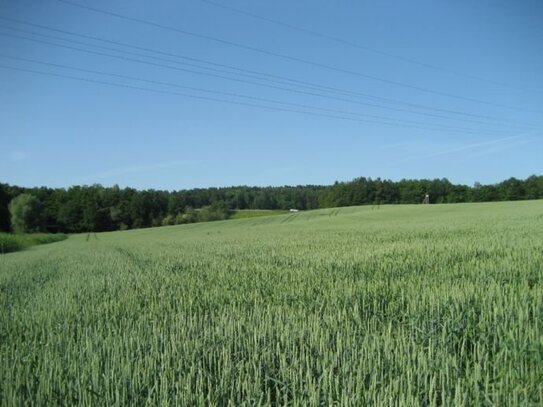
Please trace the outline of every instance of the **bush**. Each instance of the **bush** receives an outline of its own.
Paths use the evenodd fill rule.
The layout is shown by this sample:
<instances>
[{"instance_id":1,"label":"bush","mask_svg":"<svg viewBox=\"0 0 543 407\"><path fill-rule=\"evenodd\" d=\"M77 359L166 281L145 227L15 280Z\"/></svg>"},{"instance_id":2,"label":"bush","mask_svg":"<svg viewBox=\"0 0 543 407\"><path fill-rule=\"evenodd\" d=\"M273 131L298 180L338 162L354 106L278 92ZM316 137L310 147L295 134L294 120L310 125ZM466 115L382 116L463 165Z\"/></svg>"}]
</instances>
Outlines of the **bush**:
<instances>
[{"instance_id":1,"label":"bush","mask_svg":"<svg viewBox=\"0 0 543 407\"><path fill-rule=\"evenodd\" d=\"M56 242L67 239L67 235L61 233L55 234L18 234L0 233L0 254L2 254L22 250L32 246Z\"/></svg>"},{"instance_id":2,"label":"bush","mask_svg":"<svg viewBox=\"0 0 543 407\"><path fill-rule=\"evenodd\" d=\"M197 213L194 209L190 207L186 207L185 209L185 213L179 213L176 217L176 224L179 224L194 223L198 221Z\"/></svg>"},{"instance_id":3,"label":"bush","mask_svg":"<svg viewBox=\"0 0 543 407\"><path fill-rule=\"evenodd\" d=\"M5 233L0 233L0 254L2 254L22 250L23 246L22 240L19 236L11 234Z\"/></svg>"},{"instance_id":4,"label":"bush","mask_svg":"<svg viewBox=\"0 0 543 407\"><path fill-rule=\"evenodd\" d=\"M52 243L64 240L68 238L67 234L59 233L53 234L45 233L26 235L25 234L24 238L28 243L30 245L36 245Z\"/></svg>"},{"instance_id":5,"label":"bush","mask_svg":"<svg viewBox=\"0 0 543 407\"><path fill-rule=\"evenodd\" d=\"M167 216L163 218L162 222L162 226L167 226L176 224L175 223L175 217L172 215L167 215Z\"/></svg>"},{"instance_id":6,"label":"bush","mask_svg":"<svg viewBox=\"0 0 543 407\"><path fill-rule=\"evenodd\" d=\"M227 206L224 202L217 202L209 206L204 207L198 211L198 221L202 222L211 221L223 220L229 218L230 212Z\"/></svg>"}]
</instances>

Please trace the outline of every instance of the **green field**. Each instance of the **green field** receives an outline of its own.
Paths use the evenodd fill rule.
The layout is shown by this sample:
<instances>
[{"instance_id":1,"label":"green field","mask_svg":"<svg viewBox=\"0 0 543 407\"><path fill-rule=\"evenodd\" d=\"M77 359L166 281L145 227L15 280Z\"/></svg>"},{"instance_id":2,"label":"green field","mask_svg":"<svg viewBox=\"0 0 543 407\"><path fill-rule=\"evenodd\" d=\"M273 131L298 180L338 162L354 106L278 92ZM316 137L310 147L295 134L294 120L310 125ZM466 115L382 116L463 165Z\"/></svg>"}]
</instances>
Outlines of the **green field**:
<instances>
[{"instance_id":1,"label":"green field","mask_svg":"<svg viewBox=\"0 0 543 407\"><path fill-rule=\"evenodd\" d=\"M273 216L108 233L72 236L66 241L0 257L0 405L222 405L425 406L542 406L543 394L543 200L508 203L363 207L320 210Z\"/></svg>"},{"instance_id":2,"label":"green field","mask_svg":"<svg viewBox=\"0 0 543 407\"><path fill-rule=\"evenodd\" d=\"M248 218L268 216L285 214L290 212L287 210L236 210L230 217L230 219L243 219Z\"/></svg>"}]
</instances>

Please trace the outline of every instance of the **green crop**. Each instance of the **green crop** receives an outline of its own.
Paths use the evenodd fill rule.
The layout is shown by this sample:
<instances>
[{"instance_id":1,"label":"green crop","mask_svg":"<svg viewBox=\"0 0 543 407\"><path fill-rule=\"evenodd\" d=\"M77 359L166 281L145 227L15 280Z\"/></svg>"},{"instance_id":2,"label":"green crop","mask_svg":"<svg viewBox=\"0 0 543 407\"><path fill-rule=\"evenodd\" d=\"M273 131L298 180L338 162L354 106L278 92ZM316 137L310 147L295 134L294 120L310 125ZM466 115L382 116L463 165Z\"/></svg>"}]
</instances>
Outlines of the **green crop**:
<instances>
[{"instance_id":1,"label":"green crop","mask_svg":"<svg viewBox=\"0 0 543 407\"><path fill-rule=\"evenodd\" d=\"M274 216L107 233L72 236L66 241L0 257L0 405L180 405L251 406L255 405L436 406L540 406L543 399L543 201L509 203L363 207L319 210Z\"/></svg>"},{"instance_id":2,"label":"green crop","mask_svg":"<svg viewBox=\"0 0 543 407\"><path fill-rule=\"evenodd\" d=\"M249 209L247 210L236 210L230 215L229 219L243 219L248 218L268 216L285 214L290 212L286 210L253 210Z\"/></svg>"}]
</instances>

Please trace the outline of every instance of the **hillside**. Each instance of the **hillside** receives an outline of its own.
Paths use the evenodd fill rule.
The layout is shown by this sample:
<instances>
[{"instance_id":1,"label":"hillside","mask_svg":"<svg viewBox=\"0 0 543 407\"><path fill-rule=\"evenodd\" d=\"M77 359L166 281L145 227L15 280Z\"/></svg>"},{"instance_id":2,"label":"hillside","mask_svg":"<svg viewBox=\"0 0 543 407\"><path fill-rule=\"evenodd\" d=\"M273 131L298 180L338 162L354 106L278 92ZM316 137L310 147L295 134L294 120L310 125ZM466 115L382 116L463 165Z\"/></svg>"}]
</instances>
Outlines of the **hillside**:
<instances>
[{"instance_id":1,"label":"hillside","mask_svg":"<svg viewBox=\"0 0 543 407\"><path fill-rule=\"evenodd\" d=\"M95 404L246 405L300 404L389 405L391 400L404 405L541 405L543 392L543 200L499 203L346 207L243 219L74 236L65 241L0 256L0 365L13 367L0 370L0 404Z\"/></svg>"}]
</instances>

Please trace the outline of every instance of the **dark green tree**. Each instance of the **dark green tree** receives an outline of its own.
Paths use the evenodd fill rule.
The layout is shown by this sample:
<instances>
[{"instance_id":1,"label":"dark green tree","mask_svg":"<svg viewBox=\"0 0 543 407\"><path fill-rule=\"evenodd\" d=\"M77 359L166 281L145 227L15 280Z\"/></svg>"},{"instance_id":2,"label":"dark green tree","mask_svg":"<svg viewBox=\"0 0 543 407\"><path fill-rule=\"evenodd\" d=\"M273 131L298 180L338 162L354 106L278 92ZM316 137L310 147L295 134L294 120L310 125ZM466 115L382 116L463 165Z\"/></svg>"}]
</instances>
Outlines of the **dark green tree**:
<instances>
[{"instance_id":1,"label":"dark green tree","mask_svg":"<svg viewBox=\"0 0 543 407\"><path fill-rule=\"evenodd\" d=\"M8 191L7 185L3 184L0 184L0 231L6 231L6 232L10 230L10 215L8 207L10 198Z\"/></svg>"},{"instance_id":2,"label":"dark green tree","mask_svg":"<svg viewBox=\"0 0 543 407\"><path fill-rule=\"evenodd\" d=\"M40 202L36 197L27 193L23 193L12 200L9 205L9 209L11 216L11 223L13 231L17 233L27 233L43 231L45 228L45 215L42 204Z\"/></svg>"}]
</instances>

